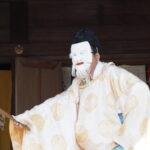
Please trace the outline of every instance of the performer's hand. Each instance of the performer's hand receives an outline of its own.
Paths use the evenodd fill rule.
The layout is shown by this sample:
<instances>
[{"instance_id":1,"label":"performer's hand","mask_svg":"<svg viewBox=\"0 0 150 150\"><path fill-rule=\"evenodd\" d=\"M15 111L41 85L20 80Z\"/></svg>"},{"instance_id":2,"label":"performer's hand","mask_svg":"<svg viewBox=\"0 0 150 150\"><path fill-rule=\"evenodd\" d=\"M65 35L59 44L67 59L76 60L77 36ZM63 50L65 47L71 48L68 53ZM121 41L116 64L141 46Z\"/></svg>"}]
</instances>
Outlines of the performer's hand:
<instances>
[{"instance_id":1,"label":"performer's hand","mask_svg":"<svg viewBox=\"0 0 150 150\"><path fill-rule=\"evenodd\" d=\"M23 128L24 126L19 122L15 120L14 121L14 125L18 127Z\"/></svg>"},{"instance_id":2,"label":"performer's hand","mask_svg":"<svg viewBox=\"0 0 150 150\"><path fill-rule=\"evenodd\" d=\"M30 130L30 128L26 125L23 124L19 122L14 119L13 118L14 124L15 126L21 128L26 128L29 132Z\"/></svg>"},{"instance_id":3,"label":"performer's hand","mask_svg":"<svg viewBox=\"0 0 150 150\"><path fill-rule=\"evenodd\" d=\"M119 146L117 146L112 150L124 150L122 146L118 145Z\"/></svg>"},{"instance_id":4,"label":"performer's hand","mask_svg":"<svg viewBox=\"0 0 150 150\"><path fill-rule=\"evenodd\" d=\"M22 128L26 128L29 132L30 130L30 128L28 126L21 123L15 120L13 116L9 114L2 109L0 107L0 114L4 115L5 117L13 121L14 122L14 126L15 124L16 126Z\"/></svg>"}]
</instances>

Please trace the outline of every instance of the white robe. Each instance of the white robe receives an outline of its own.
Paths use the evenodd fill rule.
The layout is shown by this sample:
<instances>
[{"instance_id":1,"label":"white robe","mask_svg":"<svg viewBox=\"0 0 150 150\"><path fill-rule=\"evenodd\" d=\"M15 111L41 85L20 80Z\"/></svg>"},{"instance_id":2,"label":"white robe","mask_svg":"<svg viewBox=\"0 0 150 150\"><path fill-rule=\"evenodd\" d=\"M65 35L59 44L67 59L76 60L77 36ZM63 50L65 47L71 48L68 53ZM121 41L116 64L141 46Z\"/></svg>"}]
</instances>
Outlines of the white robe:
<instances>
[{"instance_id":1,"label":"white robe","mask_svg":"<svg viewBox=\"0 0 150 150\"><path fill-rule=\"evenodd\" d=\"M149 150L149 144L146 144L145 135L149 118L150 96L149 88L145 83L135 76L127 71L114 65L113 63L99 63L96 68L94 75L94 79L87 83L75 78L71 86L64 92L54 97L47 100L43 103L22 114L15 117L15 119L27 125L32 131L27 131L16 126L10 121L10 134L14 150L112 150L117 145L121 145L126 150ZM124 119L124 123L122 125L118 116L118 112L123 113Z\"/></svg>"}]
</instances>

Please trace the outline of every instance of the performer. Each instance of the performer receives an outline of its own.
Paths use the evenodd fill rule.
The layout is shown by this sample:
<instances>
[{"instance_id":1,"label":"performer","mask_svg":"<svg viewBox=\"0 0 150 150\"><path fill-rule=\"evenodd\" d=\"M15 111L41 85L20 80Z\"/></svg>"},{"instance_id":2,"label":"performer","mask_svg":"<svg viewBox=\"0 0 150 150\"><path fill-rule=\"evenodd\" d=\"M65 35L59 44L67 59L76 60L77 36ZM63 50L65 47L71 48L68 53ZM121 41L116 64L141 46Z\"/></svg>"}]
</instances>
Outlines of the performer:
<instances>
[{"instance_id":1,"label":"performer","mask_svg":"<svg viewBox=\"0 0 150 150\"><path fill-rule=\"evenodd\" d=\"M113 63L105 63L100 61L101 47L97 38L92 31L85 29L81 29L75 34L73 42L71 46L70 58L72 59L72 75L75 77L70 87L62 93L57 95L54 97L47 100L43 103L13 118L30 128L30 130L26 130L21 124L10 121L10 134L14 150L89 150L148 150L145 144L143 144L149 118L150 96L150 92L148 86L136 76L122 68L118 67ZM142 142L142 145L138 144Z\"/></svg>"}]
</instances>

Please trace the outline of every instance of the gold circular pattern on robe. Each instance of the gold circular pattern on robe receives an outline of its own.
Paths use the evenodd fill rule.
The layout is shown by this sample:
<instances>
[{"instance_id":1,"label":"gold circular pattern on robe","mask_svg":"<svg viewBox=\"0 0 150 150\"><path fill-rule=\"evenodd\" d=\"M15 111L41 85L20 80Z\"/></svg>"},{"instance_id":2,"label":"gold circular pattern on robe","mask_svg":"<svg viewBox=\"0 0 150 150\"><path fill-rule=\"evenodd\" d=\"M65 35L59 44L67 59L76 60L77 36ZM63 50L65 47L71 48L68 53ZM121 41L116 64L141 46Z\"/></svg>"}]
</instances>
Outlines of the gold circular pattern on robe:
<instances>
[{"instance_id":1,"label":"gold circular pattern on robe","mask_svg":"<svg viewBox=\"0 0 150 150\"><path fill-rule=\"evenodd\" d=\"M56 121L61 121L59 120L63 119L65 113L65 109L63 105L59 103L55 103L51 106L51 110L53 117Z\"/></svg>"},{"instance_id":2,"label":"gold circular pattern on robe","mask_svg":"<svg viewBox=\"0 0 150 150\"><path fill-rule=\"evenodd\" d=\"M126 129L125 124L122 124L119 130L118 136L122 136L124 134L125 130Z\"/></svg>"},{"instance_id":3,"label":"gold circular pattern on robe","mask_svg":"<svg viewBox=\"0 0 150 150\"><path fill-rule=\"evenodd\" d=\"M98 129L99 135L104 137L107 138L111 138L114 134L114 133L113 129L115 125L116 127L117 123L115 120L103 120L99 122L101 123L98 124Z\"/></svg>"},{"instance_id":4,"label":"gold circular pattern on robe","mask_svg":"<svg viewBox=\"0 0 150 150\"><path fill-rule=\"evenodd\" d=\"M93 93L89 94L85 99L84 106L85 111L87 112L91 112L97 107L98 103L98 97L94 94Z\"/></svg>"},{"instance_id":5,"label":"gold circular pattern on robe","mask_svg":"<svg viewBox=\"0 0 150 150\"><path fill-rule=\"evenodd\" d=\"M109 108L113 110L116 110L116 107L113 101L114 98L113 97L112 93L108 93L106 97L106 101Z\"/></svg>"},{"instance_id":6,"label":"gold circular pattern on robe","mask_svg":"<svg viewBox=\"0 0 150 150\"><path fill-rule=\"evenodd\" d=\"M125 105L125 111L128 112L129 112L137 107L139 102L138 101L137 97L135 95L131 95L133 96L129 97L128 101Z\"/></svg>"},{"instance_id":7,"label":"gold circular pattern on robe","mask_svg":"<svg viewBox=\"0 0 150 150\"><path fill-rule=\"evenodd\" d=\"M133 147L129 147L128 150L133 150Z\"/></svg>"},{"instance_id":8,"label":"gold circular pattern on robe","mask_svg":"<svg viewBox=\"0 0 150 150\"><path fill-rule=\"evenodd\" d=\"M77 125L76 132L76 138L78 143L82 143L86 141L87 141L88 137L88 131L84 126L80 125L78 127Z\"/></svg>"},{"instance_id":9,"label":"gold circular pattern on robe","mask_svg":"<svg viewBox=\"0 0 150 150\"><path fill-rule=\"evenodd\" d=\"M140 134L143 135L146 133L148 124L148 118L145 118L142 122L140 126Z\"/></svg>"},{"instance_id":10,"label":"gold circular pattern on robe","mask_svg":"<svg viewBox=\"0 0 150 150\"><path fill-rule=\"evenodd\" d=\"M53 150L66 150L67 149L67 145L65 140L63 136L61 135L54 135L51 140L51 145L52 143Z\"/></svg>"},{"instance_id":11,"label":"gold circular pattern on robe","mask_svg":"<svg viewBox=\"0 0 150 150\"><path fill-rule=\"evenodd\" d=\"M70 88L69 92L73 97L74 92L72 88L71 90Z\"/></svg>"},{"instance_id":12,"label":"gold circular pattern on robe","mask_svg":"<svg viewBox=\"0 0 150 150\"><path fill-rule=\"evenodd\" d=\"M126 77L126 79L125 80L128 86L128 88L131 88L135 83L140 82L141 82L138 78L131 73L129 73Z\"/></svg>"},{"instance_id":13,"label":"gold circular pattern on robe","mask_svg":"<svg viewBox=\"0 0 150 150\"><path fill-rule=\"evenodd\" d=\"M117 109L116 108L114 104L108 104L108 107L112 109L113 110Z\"/></svg>"},{"instance_id":14,"label":"gold circular pattern on robe","mask_svg":"<svg viewBox=\"0 0 150 150\"><path fill-rule=\"evenodd\" d=\"M36 126L38 130L42 130L45 122L41 115L37 114L35 114L31 116L31 120L32 120L34 125Z\"/></svg>"},{"instance_id":15,"label":"gold circular pattern on robe","mask_svg":"<svg viewBox=\"0 0 150 150\"><path fill-rule=\"evenodd\" d=\"M42 145L37 143L33 143L29 145L31 146L28 147L28 150L43 150Z\"/></svg>"}]
</instances>

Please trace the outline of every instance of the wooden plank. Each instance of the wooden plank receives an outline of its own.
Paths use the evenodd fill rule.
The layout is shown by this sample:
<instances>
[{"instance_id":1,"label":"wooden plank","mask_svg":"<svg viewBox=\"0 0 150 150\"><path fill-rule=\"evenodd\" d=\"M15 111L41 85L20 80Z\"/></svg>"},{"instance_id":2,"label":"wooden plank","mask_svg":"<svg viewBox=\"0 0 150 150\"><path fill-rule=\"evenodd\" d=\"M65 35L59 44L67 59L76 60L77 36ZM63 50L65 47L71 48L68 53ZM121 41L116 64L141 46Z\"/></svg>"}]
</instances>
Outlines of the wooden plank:
<instances>
[{"instance_id":1,"label":"wooden plank","mask_svg":"<svg viewBox=\"0 0 150 150\"><path fill-rule=\"evenodd\" d=\"M1 18L0 23L0 28L5 28L3 27L8 28L9 28L9 22L10 24L9 20L10 14L9 16L10 10L9 11L10 5L11 4L7 2L3 3L0 2L0 20Z\"/></svg>"},{"instance_id":2,"label":"wooden plank","mask_svg":"<svg viewBox=\"0 0 150 150\"><path fill-rule=\"evenodd\" d=\"M50 3L47 1L36 1L36 2L31 0L30 2L29 0L29 12L30 16L29 21L31 26L35 26L34 25L38 26L42 25L42 27L46 20L47 26L57 24L59 23L60 25L67 24L73 25L74 24L79 23L91 25L97 24L98 25L108 24L110 25L114 24L118 25L131 24L129 25L135 24L133 25L140 24L144 24L148 22L150 22L149 16L150 14L150 10L148 6L149 6L150 2L132 1L131 1L127 3L123 1L119 2L119 1L115 2L109 1L86 1L51 1Z\"/></svg>"},{"instance_id":3,"label":"wooden plank","mask_svg":"<svg viewBox=\"0 0 150 150\"><path fill-rule=\"evenodd\" d=\"M144 26L139 25L135 26L122 26L114 25L100 26L100 27L96 25L94 26L86 26L85 24L85 27L87 27L94 31L98 38L102 40L129 40L146 39L150 39L150 30L149 26L146 25ZM64 41L68 41L72 40L74 32L84 26L82 26L78 24L77 26L58 26L53 26L42 28L31 28L30 26L29 35L29 41L34 42L38 42L43 41L48 42Z\"/></svg>"},{"instance_id":4,"label":"wooden plank","mask_svg":"<svg viewBox=\"0 0 150 150\"><path fill-rule=\"evenodd\" d=\"M10 24L10 19L9 21L10 13L9 15L10 11L9 9L10 7L10 3L3 1L4 2L0 2L0 42L9 42L10 38L9 31L10 33L10 26L9 28Z\"/></svg>"},{"instance_id":5,"label":"wooden plank","mask_svg":"<svg viewBox=\"0 0 150 150\"><path fill-rule=\"evenodd\" d=\"M150 40L146 39L147 40L138 39L140 40L103 40L102 43L102 50L105 54L109 54L113 53L111 54L124 53L146 53L150 52Z\"/></svg>"},{"instance_id":6,"label":"wooden plank","mask_svg":"<svg viewBox=\"0 0 150 150\"><path fill-rule=\"evenodd\" d=\"M20 43L24 42L28 40L28 17L27 6L27 2L25 1L13 1L12 0L10 9L11 13L11 18L10 16L11 22L10 20L11 24L10 26L11 28L11 33L10 31L11 37L11 41L15 43L16 41L16 43L20 42Z\"/></svg>"},{"instance_id":7,"label":"wooden plank","mask_svg":"<svg viewBox=\"0 0 150 150\"><path fill-rule=\"evenodd\" d=\"M138 39L140 40L103 40L101 41L102 49L102 54L142 54L142 53L145 54L150 53L150 39L143 40ZM67 40L69 41L62 41L37 43L38 42L33 43L29 43L23 44L24 52L23 51L23 56L33 56L38 55L36 56L49 55L51 56L67 55L69 54L71 43L71 41ZM7 44L0 44L0 56L16 56L15 47L18 45L16 44L11 44L5 43Z\"/></svg>"},{"instance_id":8,"label":"wooden plank","mask_svg":"<svg viewBox=\"0 0 150 150\"><path fill-rule=\"evenodd\" d=\"M0 43L7 42L11 41L10 40L10 32L8 28L2 29L1 27L0 32ZM0 46L0 48L1 48L1 47Z\"/></svg>"},{"instance_id":9,"label":"wooden plank","mask_svg":"<svg viewBox=\"0 0 150 150\"><path fill-rule=\"evenodd\" d=\"M40 44L34 43L36 44L25 44L24 47L24 53L20 55L15 54L15 51L9 47L10 49L5 45L3 45L4 49L0 53L0 60L6 61L6 57L7 59L9 56L9 61L18 56L27 57L45 57L49 56L48 59L51 60L59 60L63 62L66 64L70 63L71 65L71 61L69 59L69 43L68 46L66 44L66 49L63 45L59 44L54 44L50 43L44 44L38 43ZM114 61L120 64L150 64L150 53L148 47L142 48L137 50L137 49L135 50L133 45L133 49L123 50L121 48L116 51L114 50L112 46L112 50L106 49L102 49L104 50L100 53L102 57L102 60L107 61ZM138 46L140 47L140 43Z\"/></svg>"},{"instance_id":10,"label":"wooden plank","mask_svg":"<svg viewBox=\"0 0 150 150\"><path fill-rule=\"evenodd\" d=\"M56 56L61 58L65 56L68 61L68 55L72 38L75 31L82 27L87 27L94 31L95 33L101 41L102 45L102 54L105 60L110 60L112 58L119 62L144 63L149 63L150 45L150 27L149 29L150 21L150 11L149 7L150 1L114 1L108 0L102 1L96 0L90 1L92 0L65 0L61 1L55 0L50 1L48 0L26 0L24 6L23 1L13 1L11 7L10 11L8 5L4 2L2 6L0 1L0 10L3 14L0 13L0 18L2 18L2 22L0 22L0 57L5 57L13 58L17 56L14 50L14 48L16 45L21 43L24 47L24 52L21 56L25 57ZM9 30L7 30L9 26L9 21L11 21L11 39L14 44L9 44ZM12 20L10 20L8 17L11 10ZM130 58L129 54L133 54ZM5 14L7 19L5 21ZM18 17L17 21L15 17Z\"/></svg>"}]
</instances>

